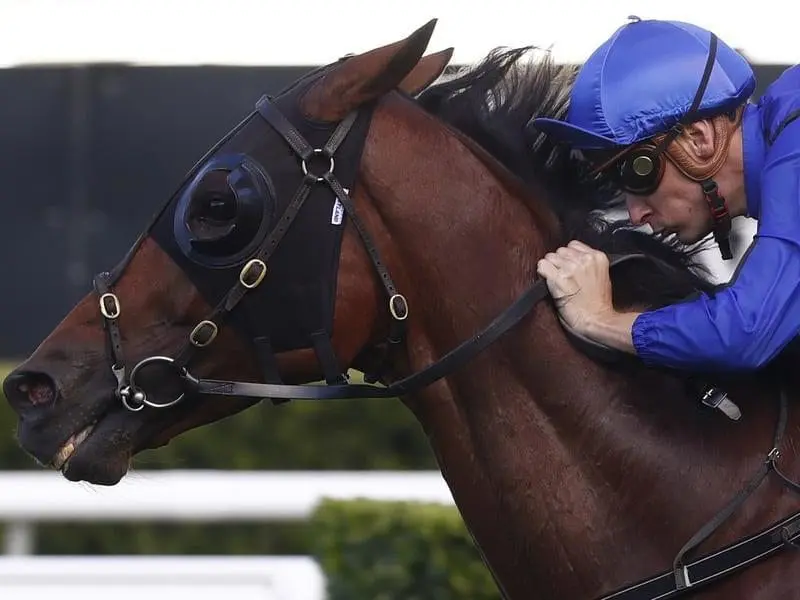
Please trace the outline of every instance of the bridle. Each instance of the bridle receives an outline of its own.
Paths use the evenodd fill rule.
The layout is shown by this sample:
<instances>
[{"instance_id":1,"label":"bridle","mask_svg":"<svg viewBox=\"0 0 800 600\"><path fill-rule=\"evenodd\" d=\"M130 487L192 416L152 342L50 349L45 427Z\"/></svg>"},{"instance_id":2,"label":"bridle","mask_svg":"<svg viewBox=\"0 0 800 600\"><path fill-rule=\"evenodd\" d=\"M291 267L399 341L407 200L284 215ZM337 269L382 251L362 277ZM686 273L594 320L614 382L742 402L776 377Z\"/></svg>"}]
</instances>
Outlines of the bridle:
<instances>
[{"instance_id":1,"label":"bridle","mask_svg":"<svg viewBox=\"0 0 800 600\"><path fill-rule=\"evenodd\" d=\"M267 275L269 260L314 187L326 185L342 204L361 238L388 298L388 309L391 319L388 340L390 347L403 343L409 310L406 299L397 289L378 253L373 240L356 213L349 191L342 186L335 173L335 153L349 133L358 115L355 111L342 120L322 148L312 147L266 95L256 103L255 111L283 138L300 160L301 183L277 224L241 269L238 279L208 315L192 329L183 345L174 357L154 355L142 359L129 370L124 358L119 320L123 307L113 288L152 226L147 227L122 260L112 271L97 274L94 283L106 332L112 371L117 382L116 395L127 410L137 412L145 408L166 409L183 401L187 394L253 398L259 400L387 398L411 394L448 375L474 357L522 320L538 302L548 297L548 287L543 279L536 280L508 307L483 329L425 368L387 386L342 382L325 385L288 385L280 383L257 383L196 378L187 367L197 351L210 345L218 335L221 323L249 292L257 288ZM700 545L740 506L770 473L776 473L788 488L800 493L800 487L779 472L776 462L787 421L787 402L782 393L779 417L772 450L747 486L682 548L671 570L603 596L603 600L658 600L676 597L732 573L785 548L795 547L800 536L800 513L795 514L746 539L738 541L715 553L686 563L685 556ZM181 381L184 391L166 402L155 402L137 382L141 370L154 363L170 367ZM644 254L609 255L611 268L628 260L657 260ZM246 123L246 118L205 155L218 148ZM310 164L315 160L328 163L324 171L315 173Z\"/></svg>"},{"instance_id":2,"label":"bridle","mask_svg":"<svg viewBox=\"0 0 800 600\"><path fill-rule=\"evenodd\" d=\"M354 111L341 121L325 144L319 148L313 147L286 118L268 96L264 96L257 102L255 111L278 132L299 158L302 180L291 201L272 230L253 255L242 267L237 280L207 317L196 324L175 357L155 355L142 359L128 371L123 352L119 321L122 310L121 302L112 289L121 276L152 225L148 227L113 271L100 273L94 278L94 287L97 294L107 336L111 368L117 382L116 394L126 409L136 412L147 406L154 408L167 408L175 405L184 399L186 391L165 402L155 402L137 382L137 376L146 366L160 363L171 367L193 393L220 394L222 390L213 390L207 381L195 379L186 368L197 351L210 345L218 335L221 322L230 314L247 294L258 287L267 275L269 260L293 222L314 186L327 185L343 205L360 236L387 295L389 312L392 319L389 342L397 345L404 337L406 319L408 315L407 301L397 288L379 256L375 245L356 213L348 191L341 184L335 174L335 154L355 123L358 113ZM279 386L280 390L252 390L245 382L220 382L233 385L237 396L269 397L289 399L296 397L294 389L314 386ZM248 121L248 117L205 154L210 155L227 141ZM311 165L321 161L327 164L324 171L315 173ZM197 163L195 170L204 162L205 157Z\"/></svg>"}]
</instances>

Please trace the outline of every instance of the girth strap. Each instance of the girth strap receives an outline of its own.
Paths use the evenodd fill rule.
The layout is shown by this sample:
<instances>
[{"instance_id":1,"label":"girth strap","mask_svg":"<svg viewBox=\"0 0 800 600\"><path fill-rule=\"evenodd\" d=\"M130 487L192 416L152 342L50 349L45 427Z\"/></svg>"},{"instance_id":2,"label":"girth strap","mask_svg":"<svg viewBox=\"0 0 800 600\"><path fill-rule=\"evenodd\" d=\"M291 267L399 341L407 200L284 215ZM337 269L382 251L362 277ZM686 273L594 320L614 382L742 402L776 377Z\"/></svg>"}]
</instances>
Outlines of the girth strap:
<instances>
[{"instance_id":1,"label":"girth strap","mask_svg":"<svg viewBox=\"0 0 800 600\"><path fill-rule=\"evenodd\" d=\"M775 467L775 462L779 454L780 445L785 432L788 419L788 412L787 401L781 393L778 423L774 434L772 448L765 460L744 488L713 518L698 531L680 550L673 563L677 589L682 589L692 585L685 563L685 557L716 531L716 529L736 511Z\"/></svg>"},{"instance_id":2,"label":"girth strap","mask_svg":"<svg viewBox=\"0 0 800 600\"><path fill-rule=\"evenodd\" d=\"M689 588L678 588L673 570L669 570L661 574L602 597L600 600L666 600L684 595L726 576L730 575L797 544L800 539L800 511L754 535L739 541L719 551L687 563L684 568L692 584Z\"/></svg>"},{"instance_id":3,"label":"girth strap","mask_svg":"<svg viewBox=\"0 0 800 600\"><path fill-rule=\"evenodd\" d=\"M777 467L777 460L780 455L780 448L788 421L788 400L782 390L779 396L779 414L773 438L773 446L764 461L742 490L689 540L679 552L674 561L672 570L604 596L598 600L664 600L677 597L731 574L787 548L796 548L800 533L800 512L797 512L757 534L734 543L716 552L691 562L686 562L685 557L707 539L738 509L772 471L776 473L785 485L800 494L800 485L788 479Z\"/></svg>"}]
</instances>

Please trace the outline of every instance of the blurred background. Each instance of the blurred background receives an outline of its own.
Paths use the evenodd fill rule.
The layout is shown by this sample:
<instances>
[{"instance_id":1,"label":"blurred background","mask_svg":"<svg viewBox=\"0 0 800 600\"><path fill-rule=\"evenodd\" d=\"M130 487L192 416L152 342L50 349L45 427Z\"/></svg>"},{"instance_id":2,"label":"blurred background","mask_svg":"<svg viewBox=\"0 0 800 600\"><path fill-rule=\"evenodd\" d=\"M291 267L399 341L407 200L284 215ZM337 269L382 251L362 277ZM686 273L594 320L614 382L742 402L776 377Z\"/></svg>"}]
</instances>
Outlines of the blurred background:
<instances>
[{"instance_id":1,"label":"blurred background","mask_svg":"<svg viewBox=\"0 0 800 600\"><path fill-rule=\"evenodd\" d=\"M249 112L262 93L275 93L313 67L405 37L432 17L440 19L428 51L454 46L453 66L470 64L496 46L536 45L551 50L558 61L579 63L630 15L686 20L709 28L745 54L755 67L759 83L755 97L800 54L800 43L789 21L732 9L728 2L707 1L489 2L408 1L401 3L250 0L202 1L0 0L0 179L2 183L0 335L1 377L33 349L91 287L91 275L114 265L203 152ZM134 472L115 489L73 484L42 470L16 447L12 411L0 401L0 528L5 556L0 562L0 597L40 598L60 584L60 597L88 599L108 594L207 597L329 599L350 598L498 598L487 573L479 565L420 427L397 401L363 400L326 404L295 402L278 408L258 407L222 422L186 434L167 447L138 457ZM754 222L739 220L734 244L739 258L753 238ZM723 265L712 251L707 257L719 280L727 280L736 264ZM365 540L383 540L384 560L377 561L375 545L362 552ZM426 502L424 515L404 502ZM375 502L346 502L355 497Z\"/></svg>"}]
</instances>

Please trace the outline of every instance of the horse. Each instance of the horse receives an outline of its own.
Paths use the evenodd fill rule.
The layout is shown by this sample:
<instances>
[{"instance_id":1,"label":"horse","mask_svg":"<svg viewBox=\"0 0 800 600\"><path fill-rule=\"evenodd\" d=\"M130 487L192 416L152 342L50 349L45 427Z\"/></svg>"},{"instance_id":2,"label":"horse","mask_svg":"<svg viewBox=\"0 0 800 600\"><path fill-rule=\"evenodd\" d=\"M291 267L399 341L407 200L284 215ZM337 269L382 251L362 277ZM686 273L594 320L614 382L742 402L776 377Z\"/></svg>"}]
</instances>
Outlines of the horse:
<instances>
[{"instance_id":1,"label":"horse","mask_svg":"<svg viewBox=\"0 0 800 600\"><path fill-rule=\"evenodd\" d=\"M18 442L42 466L57 469L69 480L113 486L124 477L134 456L180 435L266 401L282 407L304 399L399 398L424 430L455 503L502 595L508 599L668 598L680 596L753 600L796 597L799 553L787 551L798 538L798 498L788 478L800 474L789 454L798 440L799 411L792 411L788 365L755 373L691 373L653 367L588 345L562 324L535 267L542 255L574 237L608 253L617 308L652 308L715 291L693 252L598 215L598 202L613 201L583 177L580 159L525 126L535 114L564 115L575 70L545 57L530 61L532 47L497 49L471 68L446 73L453 48L425 55L436 23L433 19L402 40L338 59L303 76L274 97L263 96L248 115L202 157L116 266L94 278L94 286L2 385L18 418ZM742 413L735 419L718 410L720 393ZM351 381L351 369L365 374L363 383Z\"/></svg>"}]
</instances>

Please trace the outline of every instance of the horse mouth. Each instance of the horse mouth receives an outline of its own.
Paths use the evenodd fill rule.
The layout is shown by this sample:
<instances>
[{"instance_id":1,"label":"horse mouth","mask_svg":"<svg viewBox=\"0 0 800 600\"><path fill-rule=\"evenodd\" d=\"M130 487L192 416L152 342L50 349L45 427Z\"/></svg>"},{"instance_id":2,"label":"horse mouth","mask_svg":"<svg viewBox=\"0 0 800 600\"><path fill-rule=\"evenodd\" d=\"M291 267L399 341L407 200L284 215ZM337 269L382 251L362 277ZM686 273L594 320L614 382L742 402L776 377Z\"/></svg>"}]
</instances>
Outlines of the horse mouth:
<instances>
[{"instance_id":1,"label":"horse mouth","mask_svg":"<svg viewBox=\"0 0 800 600\"><path fill-rule=\"evenodd\" d=\"M103 485L115 485L127 474L134 449L133 439L137 432L138 424L130 419L130 414L123 410L112 410L101 415L69 437L52 457L50 466L61 473L64 478L70 481L85 481L92 484Z\"/></svg>"},{"instance_id":2,"label":"horse mouth","mask_svg":"<svg viewBox=\"0 0 800 600\"><path fill-rule=\"evenodd\" d=\"M77 433L72 435L59 450L53 458L51 464L53 468L64 473L68 468L70 459L83 442L87 439L93 430L97 422L95 421L85 427Z\"/></svg>"}]
</instances>

